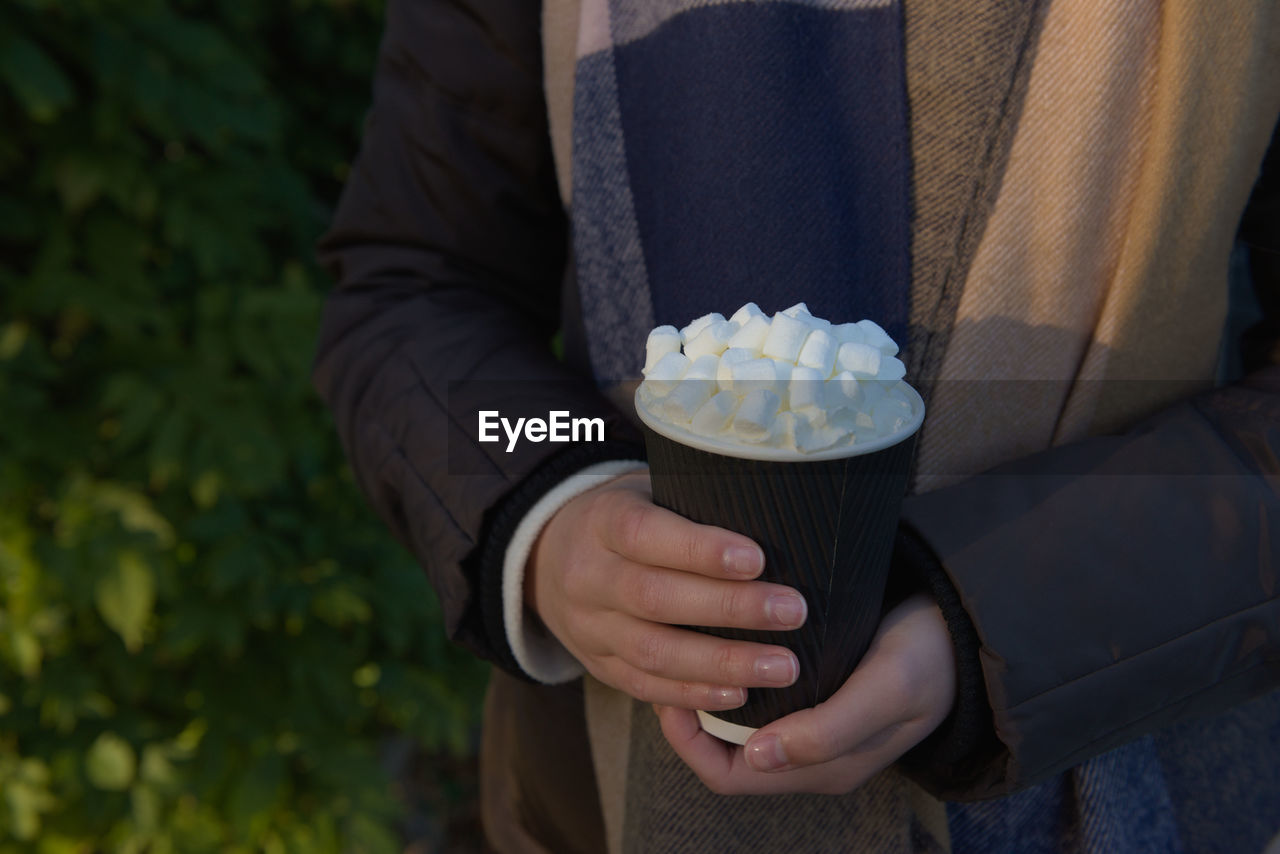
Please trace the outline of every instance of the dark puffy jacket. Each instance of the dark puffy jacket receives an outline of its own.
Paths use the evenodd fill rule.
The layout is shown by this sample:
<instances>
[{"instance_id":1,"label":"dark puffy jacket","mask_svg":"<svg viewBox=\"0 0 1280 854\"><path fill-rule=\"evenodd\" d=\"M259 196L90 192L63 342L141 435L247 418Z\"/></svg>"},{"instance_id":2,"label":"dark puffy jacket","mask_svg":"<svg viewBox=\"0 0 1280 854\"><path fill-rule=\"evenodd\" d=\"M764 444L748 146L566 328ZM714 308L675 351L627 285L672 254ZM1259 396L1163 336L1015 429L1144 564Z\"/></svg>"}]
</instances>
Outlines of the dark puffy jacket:
<instances>
[{"instance_id":1,"label":"dark puffy jacket","mask_svg":"<svg viewBox=\"0 0 1280 854\"><path fill-rule=\"evenodd\" d=\"M504 668L518 672L505 638L501 610L501 558L511 532L529 505L567 474L592 462L643 454L629 423L588 385L564 216L556 190L543 93L538 5L507 0L457 0L438 4L391 3L365 140L321 252L338 284L327 305L315 369L316 384L331 407L361 487L395 534L423 564L443 603L449 635ZM1280 370L1280 292L1274 144L1270 171L1255 193L1248 229L1265 317L1250 336L1252 379L1181 404L1121 437L1101 437L1039 454L944 490L909 498L898 561L927 579L941 601L960 649L961 702L950 724L912 760L928 766L934 790L950 797L989 796L1033 781L1184 716L1224 708L1280 685ZM606 418L610 442L567 447L522 442L513 453L467 440L463 414L507 406L514 382L524 387L529 407ZM1177 530L1155 531L1122 517L1098 522L1095 507L1117 489L1136 516L1163 505ZM480 377L504 382L470 384L466 401L457 400L455 381ZM552 355L555 330L564 330L564 359ZM1226 568L1206 586L1204 565ZM1037 666L1008 668L1012 656ZM1013 561L1033 571L1007 572Z\"/></svg>"}]
</instances>

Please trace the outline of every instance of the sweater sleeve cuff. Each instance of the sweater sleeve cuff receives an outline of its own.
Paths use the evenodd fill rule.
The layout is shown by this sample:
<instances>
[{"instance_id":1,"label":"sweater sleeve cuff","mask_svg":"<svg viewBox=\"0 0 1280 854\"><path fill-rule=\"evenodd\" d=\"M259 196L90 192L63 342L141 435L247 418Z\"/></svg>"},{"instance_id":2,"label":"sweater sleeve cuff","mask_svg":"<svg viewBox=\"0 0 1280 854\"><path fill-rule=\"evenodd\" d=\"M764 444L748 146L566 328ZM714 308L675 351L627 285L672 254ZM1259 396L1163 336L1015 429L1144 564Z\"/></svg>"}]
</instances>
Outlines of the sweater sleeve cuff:
<instances>
[{"instance_id":1,"label":"sweater sleeve cuff","mask_svg":"<svg viewBox=\"0 0 1280 854\"><path fill-rule=\"evenodd\" d=\"M526 565L535 541L545 525L557 511L575 497L621 475L642 469L647 465L641 460L613 460L589 466L571 475L540 498L525 514L515 529L505 551L502 572L502 599L506 639L518 666L534 680L547 684L557 684L569 681L583 674L583 667L545 627L524 606L523 588Z\"/></svg>"},{"instance_id":2,"label":"sweater sleeve cuff","mask_svg":"<svg viewBox=\"0 0 1280 854\"><path fill-rule=\"evenodd\" d=\"M926 739L902 757L900 765L930 791L943 796L963 787L971 768L989 765L992 753L1001 749L995 730L979 656L980 642L975 628L944 568L927 542L910 526L903 524L900 529L894 553L895 574L917 578L917 583L931 594L945 618L956 655L956 698L951 713Z\"/></svg>"},{"instance_id":3,"label":"sweater sleeve cuff","mask_svg":"<svg viewBox=\"0 0 1280 854\"><path fill-rule=\"evenodd\" d=\"M601 463L644 459L644 444L626 438L602 442L578 443L553 456L517 483L503 499L492 508L482 531L470 570L475 580L473 619L477 619L489 660L520 680L535 681L517 660L508 639L507 615L504 591L508 548L531 509L567 479ZM536 530L529 542L531 546L537 535ZM522 613L523 622L530 622ZM536 627L540 621L531 621Z\"/></svg>"}]
</instances>

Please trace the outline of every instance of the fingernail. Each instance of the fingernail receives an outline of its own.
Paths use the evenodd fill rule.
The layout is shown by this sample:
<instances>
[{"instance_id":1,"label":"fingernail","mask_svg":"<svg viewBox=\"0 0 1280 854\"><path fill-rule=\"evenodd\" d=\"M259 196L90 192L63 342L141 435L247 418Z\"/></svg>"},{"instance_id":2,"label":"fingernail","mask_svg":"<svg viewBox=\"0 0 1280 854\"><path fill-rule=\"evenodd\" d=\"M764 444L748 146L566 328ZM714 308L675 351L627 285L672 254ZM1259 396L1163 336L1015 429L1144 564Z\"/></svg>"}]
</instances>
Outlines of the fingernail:
<instances>
[{"instance_id":1,"label":"fingernail","mask_svg":"<svg viewBox=\"0 0 1280 854\"><path fill-rule=\"evenodd\" d=\"M797 667L793 657L781 654L772 654L762 656L755 661L754 668L756 677L764 681L781 685L788 685L795 681L797 674Z\"/></svg>"},{"instance_id":2,"label":"fingernail","mask_svg":"<svg viewBox=\"0 0 1280 854\"><path fill-rule=\"evenodd\" d=\"M803 623L807 612L806 604L803 598L794 594L784 594L769 597L766 604L766 615L775 622L788 627L797 627Z\"/></svg>"},{"instance_id":3,"label":"fingernail","mask_svg":"<svg viewBox=\"0 0 1280 854\"><path fill-rule=\"evenodd\" d=\"M745 693L744 689L738 688L721 688L712 690L711 695L712 701L718 706L726 709L735 708L745 703Z\"/></svg>"},{"instance_id":4,"label":"fingernail","mask_svg":"<svg viewBox=\"0 0 1280 854\"><path fill-rule=\"evenodd\" d=\"M731 574L749 578L758 574L763 569L763 555L760 549L754 546L730 546L724 551L723 562L725 569Z\"/></svg>"},{"instance_id":5,"label":"fingernail","mask_svg":"<svg viewBox=\"0 0 1280 854\"><path fill-rule=\"evenodd\" d=\"M766 735L751 739L745 750L747 762L754 770L764 772L776 770L786 765L788 760L782 747L780 739L774 735Z\"/></svg>"}]
</instances>

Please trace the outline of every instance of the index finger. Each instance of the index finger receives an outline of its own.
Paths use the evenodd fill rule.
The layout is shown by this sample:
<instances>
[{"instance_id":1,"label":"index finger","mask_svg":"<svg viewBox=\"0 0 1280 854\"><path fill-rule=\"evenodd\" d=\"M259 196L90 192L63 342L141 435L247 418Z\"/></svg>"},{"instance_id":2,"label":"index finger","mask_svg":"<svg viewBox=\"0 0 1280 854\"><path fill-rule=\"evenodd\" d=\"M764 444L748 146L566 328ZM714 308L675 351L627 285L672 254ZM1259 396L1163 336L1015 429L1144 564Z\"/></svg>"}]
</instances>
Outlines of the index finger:
<instances>
[{"instance_id":1,"label":"index finger","mask_svg":"<svg viewBox=\"0 0 1280 854\"><path fill-rule=\"evenodd\" d=\"M715 578L753 578L763 570L764 553L757 544L746 536L720 528L696 523L653 503L640 492L620 489L612 495L604 526L604 544L614 552L635 562L697 573Z\"/></svg>"}]
</instances>

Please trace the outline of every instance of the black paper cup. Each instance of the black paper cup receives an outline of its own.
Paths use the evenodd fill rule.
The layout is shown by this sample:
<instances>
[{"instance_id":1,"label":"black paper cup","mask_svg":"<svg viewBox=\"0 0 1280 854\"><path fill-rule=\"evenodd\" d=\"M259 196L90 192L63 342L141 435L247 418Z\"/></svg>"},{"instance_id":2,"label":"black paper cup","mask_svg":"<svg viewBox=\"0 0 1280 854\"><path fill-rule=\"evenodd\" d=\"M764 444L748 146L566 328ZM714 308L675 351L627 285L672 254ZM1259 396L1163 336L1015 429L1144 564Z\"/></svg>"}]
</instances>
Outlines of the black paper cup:
<instances>
[{"instance_id":1,"label":"black paper cup","mask_svg":"<svg viewBox=\"0 0 1280 854\"><path fill-rule=\"evenodd\" d=\"M746 705L730 711L698 712L704 729L725 740L742 745L754 730L793 712L825 701L845 682L869 646L880 620L889 564L924 405L917 392L910 390L913 418L903 429L883 439L809 455L768 447L724 446L665 422L646 411L637 395L636 408L644 427L654 502L694 521L739 532L752 538L764 550L765 568L760 579L798 589L808 603L808 619L798 631L775 632L716 627L688 627L720 637L786 646L796 654L799 664L798 681L786 688L750 688Z\"/></svg>"}]
</instances>

